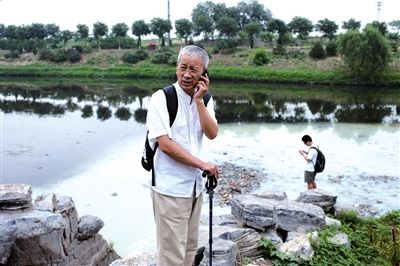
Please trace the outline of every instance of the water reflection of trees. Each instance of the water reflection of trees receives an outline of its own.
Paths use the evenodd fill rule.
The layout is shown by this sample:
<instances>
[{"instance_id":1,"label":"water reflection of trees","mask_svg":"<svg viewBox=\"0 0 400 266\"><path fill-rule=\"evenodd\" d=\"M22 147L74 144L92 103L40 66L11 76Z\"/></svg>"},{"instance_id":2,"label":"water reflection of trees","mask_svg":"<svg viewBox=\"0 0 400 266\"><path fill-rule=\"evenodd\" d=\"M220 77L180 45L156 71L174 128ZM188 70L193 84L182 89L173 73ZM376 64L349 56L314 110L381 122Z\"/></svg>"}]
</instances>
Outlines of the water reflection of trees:
<instances>
[{"instance_id":1,"label":"water reflection of trees","mask_svg":"<svg viewBox=\"0 0 400 266\"><path fill-rule=\"evenodd\" d=\"M66 109L67 109L65 105L58 105L46 102L38 102L26 100L10 101L6 101L2 100L0 103L0 108L4 113L19 112L23 112L31 114L36 114L41 116L44 115L52 115L57 116L65 114Z\"/></svg>"},{"instance_id":2,"label":"water reflection of trees","mask_svg":"<svg viewBox=\"0 0 400 266\"><path fill-rule=\"evenodd\" d=\"M395 121L399 121L399 106L390 108L371 98L363 101L360 97L355 97L351 104L337 104L333 100L312 98L293 100L289 100L282 97L274 97L268 93L256 92L235 94L231 92L215 92L214 96L216 107L216 114L218 121L222 123L231 122L294 122L317 121L357 122L380 123L384 117L397 116ZM133 117L138 123L145 123L147 111L143 106L143 99L150 96L151 91L133 86L127 86L119 89L111 88L94 89L83 86L70 85L64 86L51 86L36 88L0 85L0 108L4 113L17 112L33 113L41 116L46 115L63 115L67 112L81 111L81 118L91 118L95 111L97 119L104 121L114 117L123 121L127 121ZM129 106L136 102L138 106L134 111Z\"/></svg>"},{"instance_id":3,"label":"water reflection of trees","mask_svg":"<svg viewBox=\"0 0 400 266\"><path fill-rule=\"evenodd\" d=\"M336 120L343 122L357 122L361 121L367 123L377 123L381 122L385 116L389 116L391 112L390 108L374 104L369 103L365 104L361 104L341 107L336 113Z\"/></svg>"},{"instance_id":4,"label":"water reflection of trees","mask_svg":"<svg viewBox=\"0 0 400 266\"><path fill-rule=\"evenodd\" d=\"M93 116L93 107L89 105L85 105L82 109L82 113L81 117L84 118L91 118L89 117Z\"/></svg>"}]
</instances>

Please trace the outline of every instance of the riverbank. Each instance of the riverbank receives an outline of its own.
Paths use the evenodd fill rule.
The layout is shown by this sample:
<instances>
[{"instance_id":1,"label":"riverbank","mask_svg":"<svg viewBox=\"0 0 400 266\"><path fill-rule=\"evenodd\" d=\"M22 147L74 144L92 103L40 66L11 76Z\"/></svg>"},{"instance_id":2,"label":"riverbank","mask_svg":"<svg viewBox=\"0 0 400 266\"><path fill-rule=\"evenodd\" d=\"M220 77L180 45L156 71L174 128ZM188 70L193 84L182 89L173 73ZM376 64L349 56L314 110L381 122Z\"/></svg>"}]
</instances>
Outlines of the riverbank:
<instances>
[{"instance_id":1,"label":"riverbank","mask_svg":"<svg viewBox=\"0 0 400 266\"><path fill-rule=\"evenodd\" d=\"M395 137L398 132L398 126L388 126L344 124L331 125L325 124L312 125L278 124L231 124L221 124L219 136L205 145L211 150L204 156L217 162L225 179L221 179L216 192L214 210L215 216L229 212L229 207L224 204L231 196L239 193L260 192L271 190L284 190L289 199L295 199L306 187L303 181L303 162L296 151L303 146L298 136L308 133L315 137L327 157L327 169L317 177L317 183L319 188L331 191L337 195L339 205L357 208L365 215L381 215L390 210L399 209L399 172L396 163L398 159L398 142ZM123 258L130 257L132 253L150 252L154 250L155 236L152 210L148 184L151 175L140 166L140 158L143 148L143 137L146 129L142 126L124 133L125 137L114 137L115 144L105 150L87 158L90 164L80 171L72 171L78 166L68 159L71 150L91 150L91 144L85 141L86 137L80 138L73 138L74 146L67 145L56 158L52 153L45 157L36 157L34 165L43 165L40 160L50 158L67 163L58 167L58 172L71 171L76 172L63 180L55 180L51 174L47 175L47 182L33 187L34 192L38 195L51 192L65 194L72 197L81 215L88 214L100 217L106 223L101 233L108 242L113 242L116 250ZM109 131L91 126L90 138L96 137L101 144L101 135L110 136ZM130 128L124 123L113 124L112 129L122 134L125 128ZM63 119L57 123L59 129L74 135L68 128ZM30 152L13 158L16 162L23 162L30 158ZM48 167L42 167L41 176L46 177ZM202 213L208 214L208 205L206 201ZM32 154L44 154L37 151L37 147L32 147ZM101 125L111 123L104 120ZM22 148L28 145L22 142Z\"/></svg>"},{"instance_id":2,"label":"riverbank","mask_svg":"<svg viewBox=\"0 0 400 266\"><path fill-rule=\"evenodd\" d=\"M236 54L228 55L215 54L211 55L209 71L212 80L219 81L266 82L271 83L294 84L335 85L358 86L364 86L368 84L352 78L346 70L340 57L333 57L322 60L312 60L307 57L301 58L273 58L269 64L264 66L254 66L249 61L250 51L241 51ZM133 79L141 78L148 79L175 79L175 66L164 64L153 64L148 59L135 64L124 64L121 60L122 55L129 51L99 50L84 56L79 64L63 63L58 64L40 61L37 55L27 54L18 59L0 59L0 77L37 77L41 78L54 77L58 78ZM396 58L392 63L380 82L374 86L385 86L398 87L400 83L400 60Z\"/></svg>"}]
</instances>

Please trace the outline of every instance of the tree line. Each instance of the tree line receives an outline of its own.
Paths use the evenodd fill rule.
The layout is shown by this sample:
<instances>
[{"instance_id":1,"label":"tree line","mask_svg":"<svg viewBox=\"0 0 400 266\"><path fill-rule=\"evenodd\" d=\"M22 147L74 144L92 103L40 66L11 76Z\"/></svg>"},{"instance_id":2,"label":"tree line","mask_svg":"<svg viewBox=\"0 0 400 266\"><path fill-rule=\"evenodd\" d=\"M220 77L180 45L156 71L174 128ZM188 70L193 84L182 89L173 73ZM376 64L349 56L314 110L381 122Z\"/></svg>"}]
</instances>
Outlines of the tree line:
<instances>
[{"instance_id":1,"label":"tree line","mask_svg":"<svg viewBox=\"0 0 400 266\"><path fill-rule=\"evenodd\" d=\"M217 52L231 53L240 44L248 45L250 49L254 48L257 41L273 48L273 53L277 55L287 55L287 45L296 45L299 51L303 43L307 42L312 32L317 32L321 34L320 41L313 44L310 56L316 59L331 55L336 55L337 48L355 76L373 81L381 76L390 60L390 49L397 54L400 37L400 20L394 20L388 23L376 21L370 23L361 31L361 21L351 18L347 21L343 21L341 28L347 31L343 34L338 34L339 25L327 18L319 20L314 26L311 20L297 15L288 23L273 17L271 11L256 0L243 0L235 6L228 7L223 3L216 3L209 1L200 3L192 10L191 20L184 18L175 20L174 24L176 36L186 44L193 43L193 38L199 37L205 45L211 40L217 42ZM41 59L45 59L52 57L54 62L61 62L67 59L71 62L79 62L81 52L90 52L92 48L101 49L121 49L142 48L142 38L150 34L158 36L160 47L171 46L170 32L173 28L171 20L155 17L148 24L143 20L134 21L130 27L125 23L118 23L112 26L110 32L107 25L102 22L94 22L91 34L88 25L78 23L76 31L62 30L55 24L47 24L35 23L20 26L0 24L0 49L13 51L7 57L18 57L21 52L31 52L35 54L41 49L46 49L41 54ZM268 64L268 57L263 50L253 61L257 65ZM133 56L132 64L147 57L143 52ZM69 51L56 51L52 56L49 50L64 49ZM136 40L128 35L129 30Z\"/></svg>"},{"instance_id":2,"label":"tree line","mask_svg":"<svg viewBox=\"0 0 400 266\"><path fill-rule=\"evenodd\" d=\"M209 1L199 3L192 11L191 20L183 18L175 20L174 24L176 36L187 44L190 38L202 36L205 41L212 39L224 39L247 38L250 48L254 48L254 39L258 38L264 41L274 41L280 44L289 43L294 36L298 40L305 40L313 32L320 32L323 38L334 39L340 25L327 18L319 20L315 25L309 19L299 16L294 17L287 25L283 20L273 17L270 10L256 0L244 1L239 2L236 6L228 7L223 3L216 3ZM169 33L173 29L172 22L167 19L155 17L148 24L143 20L134 21L130 27L125 23L118 23L112 26L110 32L107 25L101 21L93 24L92 31L90 36L89 26L84 24L77 24L77 31L62 30L55 24L34 23L20 26L0 24L0 38L2 42L1 48L15 48L12 43L30 40L32 44L25 47L16 47L20 49L36 50L41 40L54 47L65 44L71 40L93 40L100 46L100 40L107 38L114 38L117 42L120 50L122 40L129 38L128 33L130 29L133 36L137 36L136 47L140 49L142 37L151 34L158 36L161 46L165 46ZM376 21L371 22L381 33L391 39L399 39L400 20L395 20L388 23ZM351 18L342 22L342 29L349 30L360 30L361 22ZM395 31L389 32L388 26Z\"/></svg>"}]
</instances>

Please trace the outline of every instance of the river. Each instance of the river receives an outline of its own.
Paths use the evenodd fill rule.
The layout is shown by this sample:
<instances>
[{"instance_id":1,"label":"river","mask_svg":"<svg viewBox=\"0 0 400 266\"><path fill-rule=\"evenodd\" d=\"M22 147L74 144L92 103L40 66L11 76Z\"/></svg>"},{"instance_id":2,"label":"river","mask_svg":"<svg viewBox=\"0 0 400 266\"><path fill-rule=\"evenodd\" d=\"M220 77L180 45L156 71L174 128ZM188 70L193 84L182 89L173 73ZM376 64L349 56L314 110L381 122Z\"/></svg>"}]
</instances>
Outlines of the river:
<instances>
[{"instance_id":1,"label":"river","mask_svg":"<svg viewBox=\"0 0 400 266\"><path fill-rule=\"evenodd\" d=\"M75 202L79 215L90 214L100 217L106 224L100 232L122 257L126 257L136 252L153 250L155 241L154 225L148 185L150 174L141 168L140 161L146 129L141 111L146 109L149 98L146 94L121 99L112 94L93 93L79 87L65 94L65 88L56 92L48 87L38 89L23 85L12 87L8 83L0 87L1 167L1 183L20 182L31 184L35 196L45 193L56 193L71 196ZM232 91L221 90L215 93L220 123L219 137L205 143L207 150L204 156L220 164L229 162L242 167L255 169L264 175L265 179L257 190L284 190L290 199L294 199L307 188L303 181L304 160L298 155L298 149L304 149L300 138L305 134L310 134L328 159L325 171L317 176L317 186L338 195L338 203L345 205L368 205L379 214L400 207L400 130L398 104L378 97L377 101L367 102L351 101L347 104L341 100L333 106L325 100L317 103L309 99L291 100L271 99L273 93L264 94L260 92L250 94L236 93L241 97L231 98ZM227 213L230 209L215 206L215 213ZM361 106L367 106L367 114L361 112ZM347 98L336 94L330 98ZM107 86L102 91L114 91ZM364 117L365 121L357 121L357 117ZM85 93L83 99L76 91ZM88 110L87 106L92 106L92 115ZM207 212L208 206L204 205L203 212ZM129 114L117 110L130 110Z\"/></svg>"}]
</instances>

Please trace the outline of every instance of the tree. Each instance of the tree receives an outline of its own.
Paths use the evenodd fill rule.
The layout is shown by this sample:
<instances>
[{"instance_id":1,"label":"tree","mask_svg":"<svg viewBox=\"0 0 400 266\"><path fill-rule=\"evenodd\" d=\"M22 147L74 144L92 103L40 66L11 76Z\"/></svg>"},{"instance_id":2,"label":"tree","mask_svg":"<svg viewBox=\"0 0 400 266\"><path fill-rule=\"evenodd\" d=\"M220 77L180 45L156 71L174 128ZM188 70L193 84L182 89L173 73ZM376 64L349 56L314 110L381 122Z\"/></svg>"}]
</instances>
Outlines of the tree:
<instances>
[{"instance_id":1,"label":"tree","mask_svg":"<svg viewBox=\"0 0 400 266\"><path fill-rule=\"evenodd\" d=\"M19 31L17 26L13 25L9 25L5 27L3 35L6 39L11 40L15 40L19 38L18 35L18 31Z\"/></svg>"},{"instance_id":2,"label":"tree","mask_svg":"<svg viewBox=\"0 0 400 266\"><path fill-rule=\"evenodd\" d=\"M165 45L165 37L164 35L169 32L172 28L171 22L168 20L167 20L160 18L156 18L158 17L151 19L150 26L151 32L158 36L160 38L161 42L161 46L164 47Z\"/></svg>"},{"instance_id":3,"label":"tree","mask_svg":"<svg viewBox=\"0 0 400 266\"><path fill-rule=\"evenodd\" d=\"M197 16L196 21L193 22L193 33L195 36L199 36L202 32L204 35L204 40L207 41L208 39L208 35L209 33L213 34L214 30L214 22L212 18L208 16L204 15L202 15L198 17Z\"/></svg>"},{"instance_id":4,"label":"tree","mask_svg":"<svg viewBox=\"0 0 400 266\"><path fill-rule=\"evenodd\" d=\"M336 33L338 29L338 25L333 21L330 20L326 18L323 20L319 20L317 24L315 25L315 29L320 32L323 33L323 37L327 38L330 40L331 40L335 37L335 33Z\"/></svg>"},{"instance_id":5,"label":"tree","mask_svg":"<svg viewBox=\"0 0 400 266\"><path fill-rule=\"evenodd\" d=\"M122 39L126 38L129 27L124 23L118 23L113 26L112 27L112 33L118 40L118 44L119 44L118 48L120 51L121 47L121 39Z\"/></svg>"},{"instance_id":6,"label":"tree","mask_svg":"<svg viewBox=\"0 0 400 266\"><path fill-rule=\"evenodd\" d=\"M261 31L259 35L259 37L262 42L266 42L268 43L269 41L271 44L274 39L274 37L272 33L264 31Z\"/></svg>"},{"instance_id":7,"label":"tree","mask_svg":"<svg viewBox=\"0 0 400 266\"><path fill-rule=\"evenodd\" d=\"M288 32L288 28L284 21L279 19L271 19L267 27L267 32L274 33L278 33L278 44L283 44L287 42L287 38L285 38L286 33Z\"/></svg>"},{"instance_id":8,"label":"tree","mask_svg":"<svg viewBox=\"0 0 400 266\"><path fill-rule=\"evenodd\" d=\"M371 25L380 31L382 35L386 35L388 33L387 26L386 22L373 21Z\"/></svg>"},{"instance_id":9,"label":"tree","mask_svg":"<svg viewBox=\"0 0 400 266\"><path fill-rule=\"evenodd\" d=\"M252 49L254 46L254 38L260 33L261 29L261 28L260 24L256 21L254 22L248 23L243 29L244 33L245 31L247 35L248 36L250 49Z\"/></svg>"},{"instance_id":10,"label":"tree","mask_svg":"<svg viewBox=\"0 0 400 266\"><path fill-rule=\"evenodd\" d=\"M96 40L97 40L98 44L98 48L99 50L101 49L100 44L100 38L101 38L106 35L107 35L108 31L108 26L105 24L101 22L95 22L97 23L93 24L93 35Z\"/></svg>"},{"instance_id":11,"label":"tree","mask_svg":"<svg viewBox=\"0 0 400 266\"><path fill-rule=\"evenodd\" d=\"M267 27L267 31L273 33L284 34L288 32L288 28L283 20L277 19L271 19Z\"/></svg>"},{"instance_id":12,"label":"tree","mask_svg":"<svg viewBox=\"0 0 400 266\"><path fill-rule=\"evenodd\" d=\"M397 31L398 34L400 31L400 20L394 20L388 23L390 27L394 30L398 30Z\"/></svg>"},{"instance_id":13,"label":"tree","mask_svg":"<svg viewBox=\"0 0 400 266\"><path fill-rule=\"evenodd\" d=\"M266 8L263 4L261 4L256 0L244 0L240 2L239 2L237 6L237 8L239 12L239 29L244 29L245 26L250 23L253 22L257 21L263 30L266 30L268 22L272 17L272 14L270 10Z\"/></svg>"},{"instance_id":14,"label":"tree","mask_svg":"<svg viewBox=\"0 0 400 266\"><path fill-rule=\"evenodd\" d=\"M40 23L34 23L30 25L29 25L25 28L26 32L25 32L27 40L28 39L33 39L34 41L34 45L37 52L38 49L38 41L41 40L42 40L48 36L48 33L44 24Z\"/></svg>"},{"instance_id":15,"label":"tree","mask_svg":"<svg viewBox=\"0 0 400 266\"><path fill-rule=\"evenodd\" d=\"M217 22L220 18L225 17L230 17L230 15L228 9L224 3L215 3L217 4L212 3L211 10L212 16L214 21Z\"/></svg>"},{"instance_id":16,"label":"tree","mask_svg":"<svg viewBox=\"0 0 400 266\"><path fill-rule=\"evenodd\" d=\"M62 32L61 30L60 37L61 39L64 43L64 45L70 40L72 39L74 35L73 34L71 31L67 30L63 30Z\"/></svg>"},{"instance_id":17,"label":"tree","mask_svg":"<svg viewBox=\"0 0 400 266\"><path fill-rule=\"evenodd\" d=\"M326 55L325 51L321 42L316 42L318 43L315 43L311 50L310 49L309 56L313 59L323 59L327 56Z\"/></svg>"},{"instance_id":18,"label":"tree","mask_svg":"<svg viewBox=\"0 0 400 266\"><path fill-rule=\"evenodd\" d=\"M308 19L303 17L295 16L297 17L294 17L288 25L288 26L290 30L293 34L298 34L297 37L298 39L303 40L307 38L310 32L312 32L313 28L312 22Z\"/></svg>"},{"instance_id":19,"label":"tree","mask_svg":"<svg viewBox=\"0 0 400 266\"><path fill-rule=\"evenodd\" d=\"M89 36L89 27L86 25L82 24L78 24L77 27L77 34L80 39L87 39Z\"/></svg>"},{"instance_id":20,"label":"tree","mask_svg":"<svg viewBox=\"0 0 400 266\"><path fill-rule=\"evenodd\" d=\"M183 38L185 42L185 45L187 45L187 41L189 37L192 33L192 29L193 25L191 21L187 19L180 19L175 21L175 27L177 36L182 39Z\"/></svg>"},{"instance_id":21,"label":"tree","mask_svg":"<svg viewBox=\"0 0 400 266\"><path fill-rule=\"evenodd\" d=\"M45 25L45 29L47 32L48 36L53 37L51 38L56 38L60 31L59 25L58 27L56 24L47 24Z\"/></svg>"},{"instance_id":22,"label":"tree","mask_svg":"<svg viewBox=\"0 0 400 266\"><path fill-rule=\"evenodd\" d=\"M5 25L0 23L0 39L3 38L5 38Z\"/></svg>"},{"instance_id":23,"label":"tree","mask_svg":"<svg viewBox=\"0 0 400 266\"><path fill-rule=\"evenodd\" d=\"M367 25L361 33L360 32L351 30L347 32L339 38L339 51L343 58L346 65L352 74L357 78L373 83L377 80L379 80L387 67L390 60L390 54L389 45L384 37L376 28L371 25Z\"/></svg>"},{"instance_id":24,"label":"tree","mask_svg":"<svg viewBox=\"0 0 400 266\"><path fill-rule=\"evenodd\" d=\"M151 33L148 23L147 25L144 20L137 20L139 21L135 21L132 25L132 34L138 37L137 46L137 48L141 49L141 36L147 35Z\"/></svg>"},{"instance_id":25,"label":"tree","mask_svg":"<svg viewBox=\"0 0 400 266\"><path fill-rule=\"evenodd\" d=\"M31 38L37 40L41 40L47 37L48 35L48 33L44 24L40 23L34 23L30 25L29 25L26 27L28 38Z\"/></svg>"},{"instance_id":26,"label":"tree","mask_svg":"<svg viewBox=\"0 0 400 266\"><path fill-rule=\"evenodd\" d=\"M216 25L216 23L214 19L215 14L214 11L216 5L213 2L209 1L205 1L207 2L200 3L193 9L192 14L193 29L193 33L195 36L199 36L202 32L203 33L205 41L209 40L208 39L208 35L211 34L211 36L213 36Z\"/></svg>"},{"instance_id":27,"label":"tree","mask_svg":"<svg viewBox=\"0 0 400 266\"><path fill-rule=\"evenodd\" d=\"M342 29L351 30L356 30L358 31L361 27L361 21L357 21L353 18L349 19L346 23L346 21L343 21Z\"/></svg>"},{"instance_id":28,"label":"tree","mask_svg":"<svg viewBox=\"0 0 400 266\"><path fill-rule=\"evenodd\" d=\"M234 36L237 34L238 30L236 21L232 18L227 16L222 16L217 22L216 28L220 33L223 36L225 36L229 38Z\"/></svg>"}]
</instances>

